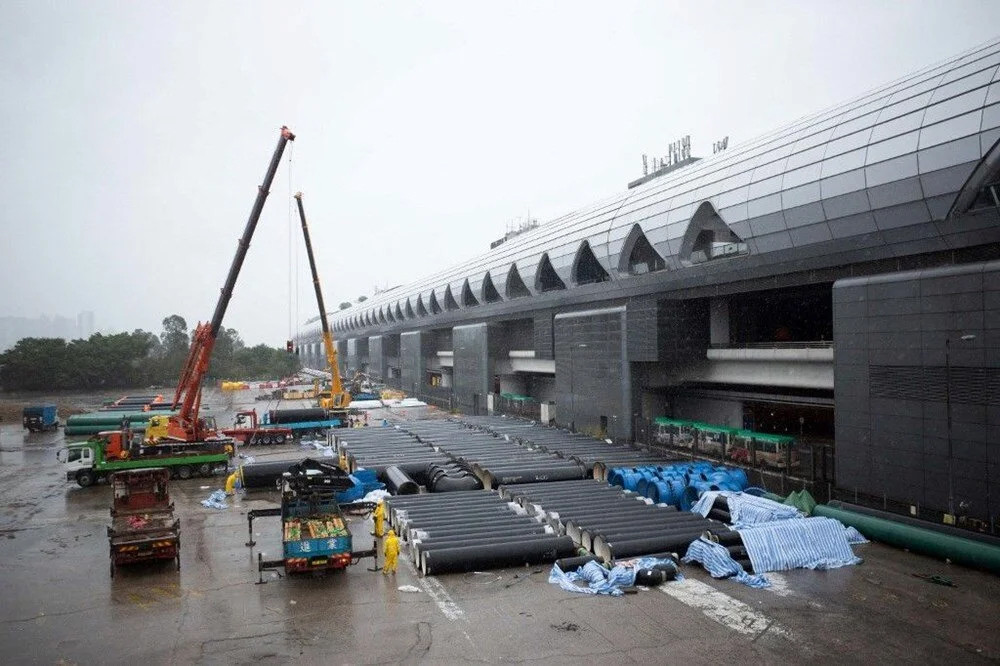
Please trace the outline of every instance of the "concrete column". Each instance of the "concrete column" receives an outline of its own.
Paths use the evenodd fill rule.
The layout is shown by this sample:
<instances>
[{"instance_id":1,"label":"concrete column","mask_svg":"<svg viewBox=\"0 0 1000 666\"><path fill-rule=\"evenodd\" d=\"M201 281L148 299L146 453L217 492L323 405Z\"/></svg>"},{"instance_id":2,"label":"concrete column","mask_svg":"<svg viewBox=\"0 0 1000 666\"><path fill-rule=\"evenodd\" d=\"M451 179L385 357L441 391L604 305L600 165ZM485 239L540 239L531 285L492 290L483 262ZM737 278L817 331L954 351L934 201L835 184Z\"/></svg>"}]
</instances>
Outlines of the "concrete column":
<instances>
[{"instance_id":1,"label":"concrete column","mask_svg":"<svg viewBox=\"0 0 1000 666\"><path fill-rule=\"evenodd\" d=\"M494 360L490 353L490 341L491 333L489 325L482 323L470 325L454 327L452 331L453 357L454 361L453 376L453 393L456 404L465 410L484 412L487 406L486 395L490 393L493 374Z\"/></svg>"},{"instance_id":2,"label":"concrete column","mask_svg":"<svg viewBox=\"0 0 1000 666\"><path fill-rule=\"evenodd\" d=\"M382 381L387 375L387 367L386 356L383 343L383 337L380 335L368 338L369 356L369 368L370 374Z\"/></svg>"},{"instance_id":3,"label":"concrete column","mask_svg":"<svg viewBox=\"0 0 1000 666\"><path fill-rule=\"evenodd\" d=\"M714 346L728 346L730 342L729 305L729 297L715 297L710 300L710 343Z\"/></svg>"},{"instance_id":4,"label":"concrete column","mask_svg":"<svg viewBox=\"0 0 1000 666\"><path fill-rule=\"evenodd\" d=\"M403 332L400 336L400 356L401 386L402 390L411 394L423 390L426 381L424 349L425 337L424 331Z\"/></svg>"}]
</instances>

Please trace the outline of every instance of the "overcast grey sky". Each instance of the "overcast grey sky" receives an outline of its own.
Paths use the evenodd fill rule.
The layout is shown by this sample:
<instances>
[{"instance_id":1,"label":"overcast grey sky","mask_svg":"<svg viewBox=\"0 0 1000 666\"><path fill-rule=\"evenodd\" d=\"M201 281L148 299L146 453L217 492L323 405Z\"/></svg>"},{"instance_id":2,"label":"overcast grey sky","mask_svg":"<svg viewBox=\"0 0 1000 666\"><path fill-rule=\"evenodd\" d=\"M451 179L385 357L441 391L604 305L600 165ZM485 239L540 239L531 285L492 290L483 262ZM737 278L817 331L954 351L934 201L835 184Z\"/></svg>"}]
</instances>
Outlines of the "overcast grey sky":
<instances>
[{"instance_id":1,"label":"overcast grey sky","mask_svg":"<svg viewBox=\"0 0 1000 666\"><path fill-rule=\"evenodd\" d=\"M0 315L67 314L93 309L100 330L160 329L161 318L176 312L192 323L209 318L282 123L296 131L290 187L302 190L329 307L483 252L512 219L530 214L543 222L616 191L641 173L641 153L665 153L669 141L691 133L694 155L711 154L711 143L727 134L734 145L986 41L998 32L1000 5L996 0L920 2L429 2L415 3L57 2L0 0L0 201L0 285ZM316 313L298 226L291 239L298 256L298 293L289 308L289 173L286 159L276 179L225 320L249 341L279 344L288 336L290 314L300 322Z\"/></svg>"}]
</instances>

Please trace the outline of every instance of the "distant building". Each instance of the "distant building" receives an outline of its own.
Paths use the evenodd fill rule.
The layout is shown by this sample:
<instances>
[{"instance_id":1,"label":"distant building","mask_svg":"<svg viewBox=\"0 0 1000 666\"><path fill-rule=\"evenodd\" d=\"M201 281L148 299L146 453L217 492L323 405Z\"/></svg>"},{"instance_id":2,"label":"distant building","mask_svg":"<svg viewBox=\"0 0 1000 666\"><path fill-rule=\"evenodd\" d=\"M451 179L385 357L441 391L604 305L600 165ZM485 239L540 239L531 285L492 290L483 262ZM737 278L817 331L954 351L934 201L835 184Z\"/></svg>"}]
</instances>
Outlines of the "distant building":
<instances>
[{"instance_id":1,"label":"distant building","mask_svg":"<svg viewBox=\"0 0 1000 666\"><path fill-rule=\"evenodd\" d=\"M80 338L87 338L95 332L94 313L90 311L81 311L75 319L58 315L52 316L44 315L37 317L22 317L12 316L0 317L0 351L4 351L16 345L19 340L27 337L60 338L68 340Z\"/></svg>"},{"instance_id":2,"label":"distant building","mask_svg":"<svg viewBox=\"0 0 1000 666\"><path fill-rule=\"evenodd\" d=\"M93 311L86 310L88 311L81 311L77 316L77 336L80 338L87 339L95 332L94 317Z\"/></svg>"}]
</instances>

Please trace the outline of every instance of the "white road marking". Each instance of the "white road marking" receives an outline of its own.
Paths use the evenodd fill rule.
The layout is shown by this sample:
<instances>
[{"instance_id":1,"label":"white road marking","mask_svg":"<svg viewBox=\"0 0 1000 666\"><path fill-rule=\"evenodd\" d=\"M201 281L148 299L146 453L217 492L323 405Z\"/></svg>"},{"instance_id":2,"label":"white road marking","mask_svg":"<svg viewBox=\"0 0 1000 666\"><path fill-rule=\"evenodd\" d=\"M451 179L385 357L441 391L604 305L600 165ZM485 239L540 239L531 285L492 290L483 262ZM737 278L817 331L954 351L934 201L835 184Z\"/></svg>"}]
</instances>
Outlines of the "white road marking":
<instances>
[{"instance_id":1,"label":"white road marking","mask_svg":"<svg viewBox=\"0 0 1000 666\"><path fill-rule=\"evenodd\" d=\"M765 575L772 586L764 589L780 597L786 597L794 595L794 593L788 586L788 581L783 574L775 572L769 572Z\"/></svg>"},{"instance_id":2,"label":"white road marking","mask_svg":"<svg viewBox=\"0 0 1000 666\"><path fill-rule=\"evenodd\" d=\"M741 634L757 639L766 632L790 638L788 630L774 622L771 618L755 610L746 604L717 590L709 585L697 580L689 578L683 581L665 583L657 589L689 606L700 610L709 618Z\"/></svg>"},{"instance_id":3,"label":"white road marking","mask_svg":"<svg viewBox=\"0 0 1000 666\"><path fill-rule=\"evenodd\" d=\"M428 576L423 578L418 578L420 585L435 602L439 609L444 615L448 619L453 621L461 619L465 619L464 611L453 601L438 579L432 576Z\"/></svg>"}]
</instances>

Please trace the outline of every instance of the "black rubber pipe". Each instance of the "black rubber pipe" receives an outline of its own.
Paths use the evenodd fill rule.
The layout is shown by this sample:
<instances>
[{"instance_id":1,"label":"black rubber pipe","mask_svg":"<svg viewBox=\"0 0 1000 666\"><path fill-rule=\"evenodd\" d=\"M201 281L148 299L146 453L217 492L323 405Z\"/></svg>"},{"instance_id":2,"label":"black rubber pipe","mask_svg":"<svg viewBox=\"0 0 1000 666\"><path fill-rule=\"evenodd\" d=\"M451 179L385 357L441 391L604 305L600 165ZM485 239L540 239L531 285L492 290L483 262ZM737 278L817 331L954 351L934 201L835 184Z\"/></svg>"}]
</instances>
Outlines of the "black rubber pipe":
<instances>
[{"instance_id":1,"label":"black rubber pipe","mask_svg":"<svg viewBox=\"0 0 1000 666\"><path fill-rule=\"evenodd\" d=\"M434 530L424 531L418 528L411 531L414 540L438 540L451 539L459 537L490 536L508 536L538 534L554 534L550 527L537 523L492 523L488 525L477 525L466 528Z\"/></svg>"},{"instance_id":2,"label":"black rubber pipe","mask_svg":"<svg viewBox=\"0 0 1000 666\"><path fill-rule=\"evenodd\" d=\"M593 551L603 544L671 536L673 535L694 533L701 534L712 529L702 525L680 524L682 525L665 526L658 528L645 528L633 531L627 530L613 530L601 533L583 530L581 544Z\"/></svg>"},{"instance_id":3,"label":"black rubber pipe","mask_svg":"<svg viewBox=\"0 0 1000 666\"><path fill-rule=\"evenodd\" d=\"M557 468L526 467L503 470L487 470L484 475L492 488L502 484L525 483L555 479L567 480L583 478L583 470L577 466Z\"/></svg>"},{"instance_id":4,"label":"black rubber pipe","mask_svg":"<svg viewBox=\"0 0 1000 666\"><path fill-rule=\"evenodd\" d=\"M481 507L458 508L447 511L437 512L425 512L407 513L403 515L398 511L395 516L394 521L408 525L414 524L435 525L453 522L459 522L470 523L480 521L494 520L497 516L518 515L506 506L486 505Z\"/></svg>"},{"instance_id":5,"label":"black rubber pipe","mask_svg":"<svg viewBox=\"0 0 1000 666\"><path fill-rule=\"evenodd\" d=\"M439 550L467 546L489 545L496 546L535 539L542 535L533 534L523 535L470 535L463 538L456 538L429 540L421 540L410 545L416 552L414 561L419 562L420 556L424 553Z\"/></svg>"},{"instance_id":6,"label":"black rubber pipe","mask_svg":"<svg viewBox=\"0 0 1000 666\"><path fill-rule=\"evenodd\" d=\"M482 501L491 501L495 503L504 503L508 501L495 493L487 491L478 491L451 497L438 496L427 494L416 496L400 496L387 498L387 502L395 508L419 506L438 506L444 504L464 504Z\"/></svg>"},{"instance_id":7,"label":"black rubber pipe","mask_svg":"<svg viewBox=\"0 0 1000 666\"><path fill-rule=\"evenodd\" d=\"M430 488L431 492L438 493L479 490L483 488L482 481L471 473L461 477L444 475L430 481Z\"/></svg>"},{"instance_id":8,"label":"black rubber pipe","mask_svg":"<svg viewBox=\"0 0 1000 666\"><path fill-rule=\"evenodd\" d=\"M275 488L277 480L293 465L300 461L294 460L270 462L258 462L241 465L242 484L245 489Z\"/></svg>"},{"instance_id":9,"label":"black rubber pipe","mask_svg":"<svg viewBox=\"0 0 1000 666\"><path fill-rule=\"evenodd\" d=\"M728 524L732 522L732 520L730 512L714 508L709 511L708 518L720 521Z\"/></svg>"},{"instance_id":10,"label":"black rubber pipe","mask_svg":"<svg viewBox=\"0 0 1000 666\"><path fill-rule=\"evenodd\" d=\"M685 551L691 542L699 538L704 530L693 530L695 531L667 535L625 540L603 544L603 548L595 539L595 554L607 561L654 552L664 552Z\"/></svg>"},{"instance_id":11,"label":"black rubber pipe","mask_svg":"<svg viewBox=\"0 0 1000 666\"><path fill-rule=\"evenodd\" d=\"M283 423L289 423L311 421L321 421L327 419L327 412L323 409L313 408L311 409L283 409L271 410L269 413L269 421L274 424Z\"/></svg>"},{"instance_id":12,"label":"black rubber pipe","mask_svg":"<svg viewBox=\"0 0 1000 666\"><path fill-rule=\"evenodd\" d=\"M569 557L556 560L555 564L565 573L568 573L579 569L589 562L594 561L600 561L593 555L585 555L583 556Z\"/></svg>"},{"instance_id":13,"label":"black rubber pipe","mask_svg":"<svg viewBox=\"0 0 1000 666\"><path fill-rule=\"evenodd\" d=\"M500 545L468 546L429 551L421 556L421 570L426 575L506 567L549 562L575 553L575 547L568 537L546 537L528 541L522 541Z\"/></svg>"},{"instance_id":14,"label":"black rubber pipe","mask_svg":"<svg viewBox=\"0 0 1000 666\"><path fill-rule=\"evenodd\" d=\"M419 493L419 487L408 475L396 466L389 466L385 472L387 489L394 495L410 495Z\"/></svg>"}]
</instances>

